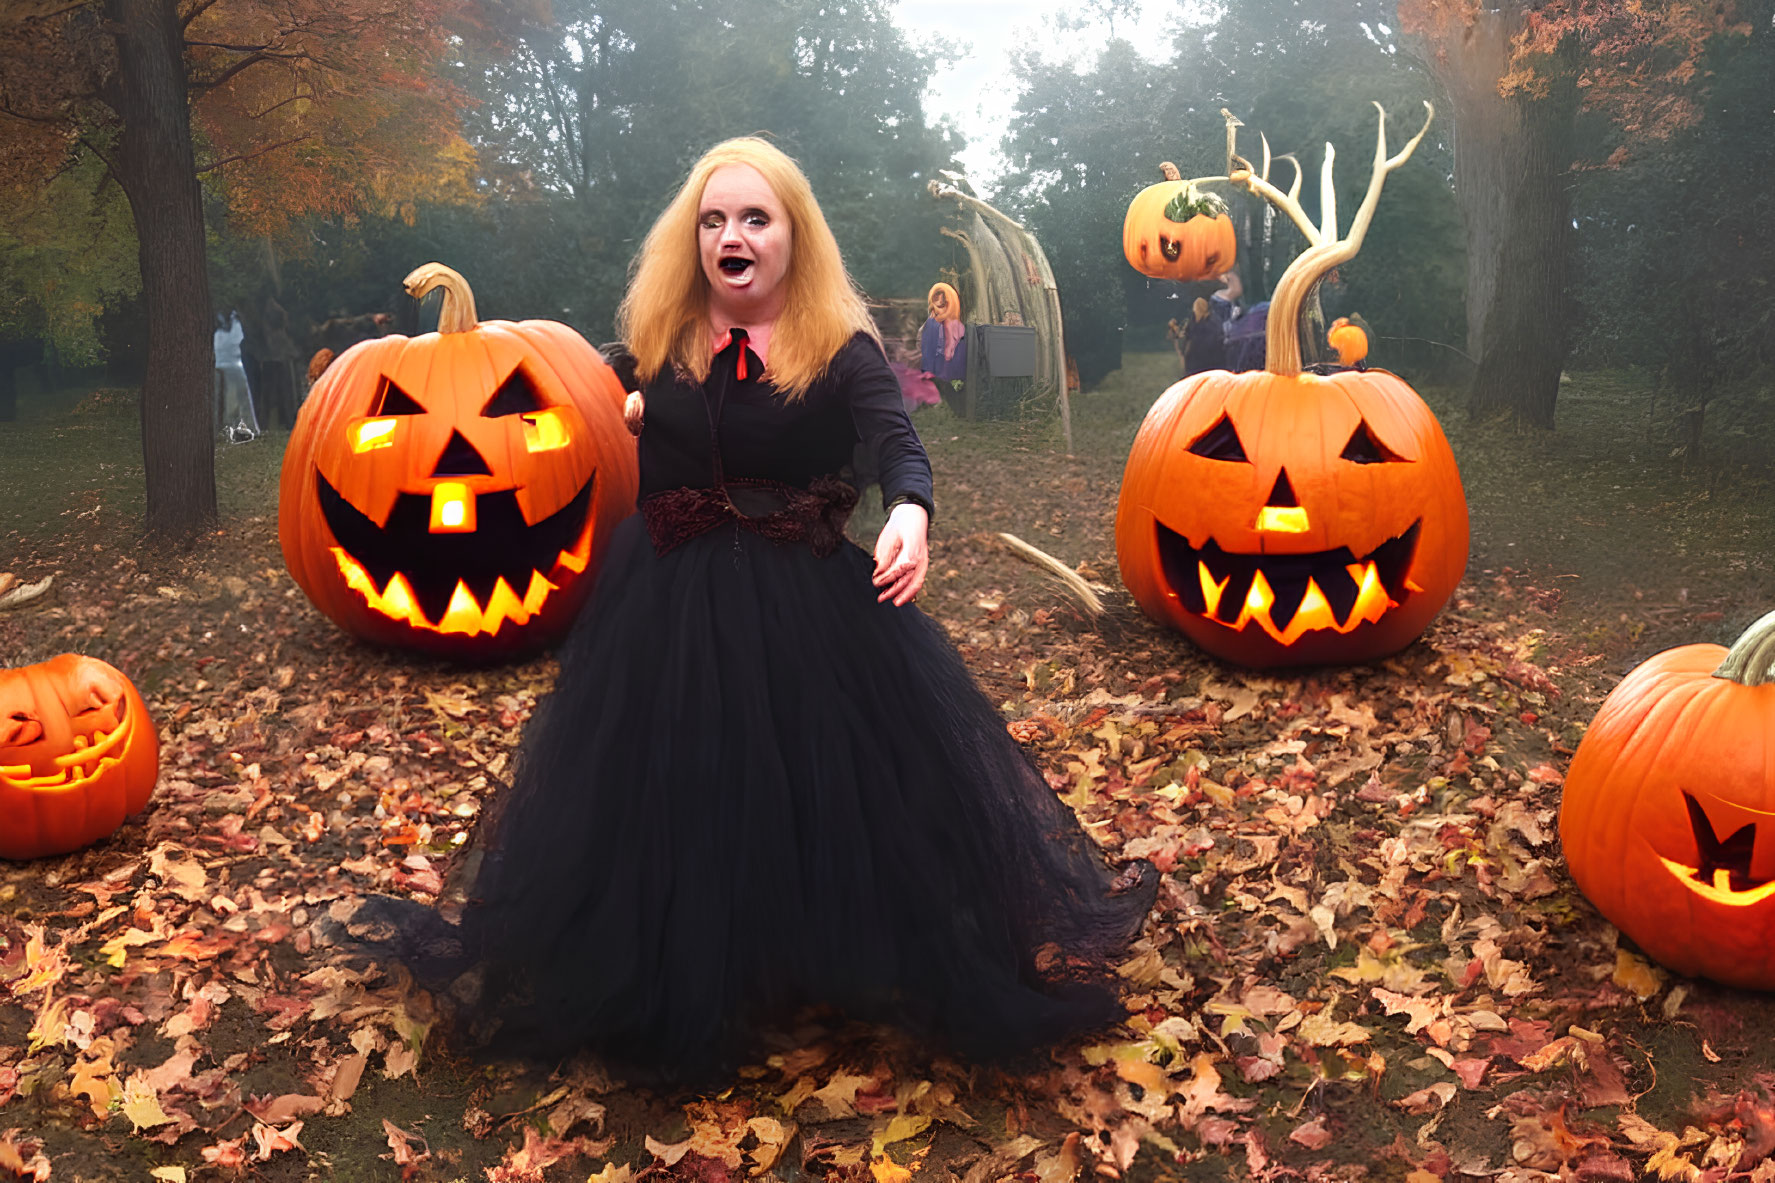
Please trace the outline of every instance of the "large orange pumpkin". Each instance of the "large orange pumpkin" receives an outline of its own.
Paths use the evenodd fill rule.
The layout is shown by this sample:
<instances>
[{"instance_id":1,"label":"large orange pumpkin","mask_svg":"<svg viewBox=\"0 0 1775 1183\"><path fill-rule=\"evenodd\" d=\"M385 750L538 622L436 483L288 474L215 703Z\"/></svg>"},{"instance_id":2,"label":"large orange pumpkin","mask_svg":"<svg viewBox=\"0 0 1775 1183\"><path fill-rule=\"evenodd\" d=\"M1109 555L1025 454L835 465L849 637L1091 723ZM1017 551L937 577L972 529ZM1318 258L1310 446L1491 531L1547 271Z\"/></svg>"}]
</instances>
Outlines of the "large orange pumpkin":
<instances>
[{"instance_id":1,"label":"large orange pumpkin","mask_svg":"<svg viewBox=\"0 0 1775 1183\"><path fill-rule=\"evenodd\" d=\"M1148 412L1125 467L1116 522L1117 553L1124 583L1149 616L1180 629L1202 648L1229 661L1256 667L1363 661L1395 652L1415 639L1451 596L1464 570L1469 544L1468 512L1453 453L1434 414L1405 382L1385 371L1302 372L1297 325L1305 296L1323 273L1354 256L1362 241L1385 173L1409 156L1423 132L1396 157L1386 158L1383 134L1369 196L1344 240L1312 226L1294 200L1243 169L1232 176L1283 208L1313 241L1285 272L1271 300L1265 371L1210 371L1188 377L1165 392Z\"/></svg>"},{"instance_id":2,"label":"large orange pumpkin","mask_svg":"<svg viewBox=\"0 0 1775 1183\"><path fill-rule=\"evenodd\" d=\"M1144 188L1132 201L1125 215L1123 236L1125 260L1139 272L1153 278L1186 281L1214 278L1232 267L1236 260L1236 241L1226 205L1219 197L1198 189L1193 181L1172 178ZM1175 166L1166 165L1167 176L1177 173Z\"/></svg>"},{"instance_id":3,"label":"large orange pumpkin","mask_svg":"<svg viewBox=\"0 0 1775 1183\"><path fill-rule=\"evenodd\" d=\"M533 649L562 635L586 595L612 526L633 510L638 480L635 444L622 422L623 385L594 349L569 327L552 321L476 322L472 294L460 275L435 263L409 274L406 287L417 299L436 286L445 289L438 332L412 338L396 335L360 342L333 362L304 403L283 458L278 531L288 569L316 606L348 631L376 642L468 660L498 659Z\"/></svg>"},{"instance_id":4,"label":"large orange pumpkin","mask_svg":"<svg viewBox=\"0 0 1775 1183\"><path fill-rule=\"evenodd\" d=\"M146 805L158 778L158 735L139 694L124 674L99 659L65 653L41 663L0 671L0 858L25 859L67 853L104 838Z\"/></svg>"},{"instance_id":5,"label":"large orange pumpkin","mask_svg":"<svg viewBox=\"0 0 1775 1183\"><path fill-rule=\"evenodd\" d=\"M1559 820L1560 839L1574 880L1603 915L1649 955L1670 968L1740 987L1775 990L1775 612L1751 625L1732 648L1696 643L1659 653L1633 669L1606 698L1578 748L1566 776Z\"/></svg>"}]
</instances>

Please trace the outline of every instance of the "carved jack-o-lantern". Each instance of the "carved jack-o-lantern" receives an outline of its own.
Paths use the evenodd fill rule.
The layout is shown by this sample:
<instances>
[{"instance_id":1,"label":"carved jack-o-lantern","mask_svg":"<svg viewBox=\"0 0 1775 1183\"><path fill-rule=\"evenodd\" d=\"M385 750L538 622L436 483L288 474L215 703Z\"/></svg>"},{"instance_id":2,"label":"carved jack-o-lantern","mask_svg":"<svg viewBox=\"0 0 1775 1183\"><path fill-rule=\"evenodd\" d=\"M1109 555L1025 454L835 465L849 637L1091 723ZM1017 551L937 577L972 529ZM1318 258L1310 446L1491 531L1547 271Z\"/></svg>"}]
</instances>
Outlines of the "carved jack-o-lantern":
<instances>
[{"instance_id":1,"label":"carved jack-o-lantern","mask_svg":"<svg viewBox=\"0 0 1775 1183\"><path fill-rule=\"evenodd\" d=\"M1465 568L1469 519L1456 463L1435 416L1406 384L1387 372L1282 375L1211 371L1184 379L1165 393L1147 415L1126 465L1115 534L1124 582L1150 616L1178 627L1206 651L1249 666L1360 661L1395 651L1413 640L1448 599Z\"/></svg>"},{"instance_id":2,"label":"carved jack-o-lantern","mask_svg":"<svg viewBox=\"0 0 1775 1183\"><path fill-rule=\"evenodd\" d=\"M1187 281L1213 278L1232 268L1236 260L1236 238L1225 202L1215 195L1198 189L1195 182L1181 179L1175 166L1168 162L1162 167L1168 179L1144 188L1131 202L1124 219L1124 255L1130 266L1152 278Z\"/></svg>"},{"instance_id":3,"label":"carved jack-o-lantern","mask_svg":"<svg viewBox=\"0 0 1775 1183\"><path fill-rule=\"evenodd\" d=\"M158 735L138 692L120 671L95 658L66 653L39 664L0 671L0 858L25 859L70 852L103 838L146 805L158 777Z\"/></svg>"},{"instance_id":4,"label":"carved jack-o-lantern","mask_svg":"<svg viewBox=\"0 0 1775 1183\"><path fill-rule=\"evenodd\" d=\"M1676 970L1743 987L1775 990L1775 612L1752 625L1729 651L1719 645L1689 645L1659 653L1632 670L1605 699L1572 760L1563 790L1558 831L1576 884L1606 918L1656 960Z\"/></svg>"},{"instance_id":5,"label":"carved jack-o-lantern","mask_svg":"<svg viewBox=\"0 0 1775 1183\"><path fill-rule=\"evenodd\" d=\"M450 269L428 263L406 279L415 298L440 285L445 291L438 332L413 338L395 335L358 343L333 362L302 408L285 454L280 487L279 531L286 564L315 605L347 630L376 642L472 660L506 657L548 642L562 633L585 596L612 526L633 509L638 477L634 441L621 422L624 391L614 373L580 335L555 321L477 322L468 285Z\"/></svg>"},{"instance_id":6,"label":"carved jack-o-lantern","mask_svg":"<svg viewBox=\"0 0 1775 1183\"><path fill-rule=\"evenodd\" d=\"M1296 325L1303 298L1321 274L1357 253L1385 173L1408 157L1424 132L1389 160L1381 143L1368 199L1344 240L1311 225L1294 200L1243 168L1231 175L1288 212L1313 243L1286 271L1271 300L1265 370L1238 374L1208 370L1172 386L1151 408L1135 440L1124 474L1116 524L1117 551L1124 583L1149 616L1179 628L1206 651L1243 665L1264 666L1362 661L1394 652L1418 636L1451 595L1463 571L1468 549L1468 513L1454 456L1434 415L1406 383L1386 371L1302 373Z\"/></svg>"},{"instance_id":7,"label":"carved jack-o-lantern","mask_svg":"<svg viewBox=\"0 0 1775 1183\"><path fill-rule=\"evenodd\" d=\"M959 320L961 311L960 300L955 288L945 282L940 282L933 285L927 295L927 305L930 318L940 322Z\"/></svg>"}]
</instances>

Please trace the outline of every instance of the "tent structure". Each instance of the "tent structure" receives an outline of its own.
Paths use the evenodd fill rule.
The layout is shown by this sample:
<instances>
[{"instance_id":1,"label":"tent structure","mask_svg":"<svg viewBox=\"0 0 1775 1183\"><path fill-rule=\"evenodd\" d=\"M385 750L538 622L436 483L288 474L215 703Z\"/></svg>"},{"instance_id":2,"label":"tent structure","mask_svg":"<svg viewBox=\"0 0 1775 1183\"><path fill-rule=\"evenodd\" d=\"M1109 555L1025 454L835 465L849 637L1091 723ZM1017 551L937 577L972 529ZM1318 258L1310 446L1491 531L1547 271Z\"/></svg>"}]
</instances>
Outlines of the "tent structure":
<instances>
[{"instance_id":1,"label":"tent structure","mask_svg":"<svg viewBox=\"0 0 1775 1183\"><path fill-rule=\"evenodd\" d=\"M973 417L1001 417L1026 404L1057 403L1067 451L1072 445L1061 305L1053 273L1039 243L1027 229L992 206L950 185L932 180L927 189L936 200L956 202L956 225L941 230L964 247L969 263L966 273L958 276L964 319L970 326L964 414Z\"/></svg>"}]
</instances>

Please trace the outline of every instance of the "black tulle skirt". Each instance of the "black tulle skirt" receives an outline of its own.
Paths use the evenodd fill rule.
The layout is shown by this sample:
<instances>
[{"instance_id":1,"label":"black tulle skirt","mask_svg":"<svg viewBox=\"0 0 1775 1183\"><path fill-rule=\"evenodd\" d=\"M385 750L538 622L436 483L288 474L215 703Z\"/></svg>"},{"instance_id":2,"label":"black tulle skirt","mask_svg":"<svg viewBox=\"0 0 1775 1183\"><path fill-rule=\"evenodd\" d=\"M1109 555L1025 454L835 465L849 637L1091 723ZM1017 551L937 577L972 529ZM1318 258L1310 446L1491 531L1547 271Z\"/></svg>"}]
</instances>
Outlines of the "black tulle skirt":
<instances>
[{"instance_id":1,"label":"black tulle skirt","mask_svg":"<svg viewBox=\"0 0 1775 1183\"><path fill-rule=\"evenodd\" d=\"M484 858L462 918L461 940L481 979L475 1000L454 1018L457 1029L495 1051L550 1059L580 1049L662 1077L683 1079L735 1066L757 1032L808 1005L831 1006L854 1018L896 1023L966 1056L990 1059L1058 1040L1121 1014L1105 976L1076 973L1080 965L1103 967L1140 929L1158 884L1150 865L1113 869L1011 738L940 628L916 608L877 603L870 557L848 542L827 558L726 525L657 556L638 518L628 519L613 539L597 589L560 654L560 679L524 732L512 786L489 817Z\"/></svg>"}]
</instances>

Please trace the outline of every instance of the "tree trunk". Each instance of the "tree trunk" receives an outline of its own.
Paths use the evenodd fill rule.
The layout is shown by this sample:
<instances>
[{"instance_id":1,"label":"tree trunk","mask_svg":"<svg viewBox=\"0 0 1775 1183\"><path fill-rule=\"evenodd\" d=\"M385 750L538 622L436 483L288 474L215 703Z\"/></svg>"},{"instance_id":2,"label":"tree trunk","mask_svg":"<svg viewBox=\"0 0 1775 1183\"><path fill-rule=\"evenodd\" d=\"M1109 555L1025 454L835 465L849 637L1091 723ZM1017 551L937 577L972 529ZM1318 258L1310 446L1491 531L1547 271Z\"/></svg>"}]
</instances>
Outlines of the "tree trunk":
<instances>
[{"instance_id":1,"label":"tree trunk","mask_svg":"<svg viewBox=\"0 0 1775 1183\"><path fill-rule=\"evenodd\" d=\"M1575 49L1568 49L1542 71L1551 80L1546 94L1535 98L1499 96L1498 81L1510 69L1510 43L1521 22L1520 5L1507 3L1500 11L1480 11L1469 24L1428 45L1430 67L1452 103L1456 199L1462 212L1467 250L1468 351L1477 364L1467 407L1475 418L1506 414L1538 427L1552 428L1560 374L1569 348L1567 280L1573 243L1567 177L1574 150L1574 118L1577 99Z\"/></svg>"},{"instance_id":2,"label":"tree trunk","mask_svg":"<svg viewBox=\"0 0 1775 1183\"><path fill-rule=\"evenodd\" d=\"M122 124L113 168L132 208L138 240L142 293L148 319L148 347L140 410L149 532L165 536L187 537L213 524L216 514L211 398L213 369L211 302L206 265L204 222L191 138L180 28L175 0L106 0L106 12L117 37L118 65L103 94Z\"/></svg>"}]
</instances>

